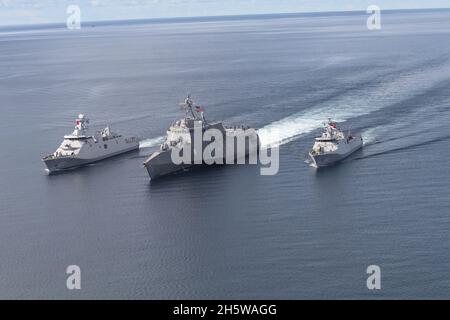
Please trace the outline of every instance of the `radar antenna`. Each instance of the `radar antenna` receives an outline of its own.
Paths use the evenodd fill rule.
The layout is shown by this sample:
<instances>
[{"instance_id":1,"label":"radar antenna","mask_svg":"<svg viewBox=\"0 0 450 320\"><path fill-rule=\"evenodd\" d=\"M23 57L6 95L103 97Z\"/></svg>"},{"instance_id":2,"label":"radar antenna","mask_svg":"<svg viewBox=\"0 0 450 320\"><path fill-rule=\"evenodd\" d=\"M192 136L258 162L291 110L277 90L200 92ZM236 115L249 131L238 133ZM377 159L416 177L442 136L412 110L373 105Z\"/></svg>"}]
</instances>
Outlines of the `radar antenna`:
<instances>
[{"instance_id":1,"label":"radar antenna","mask_svg":"<svg viewBox=\"0 0 450 320\"><path fill-rule=\"evenodd\" d=\"M185 111L187 117L189 113L191 114L194 119L197 118L193 110L193 101L191 98L191 94L188 94L183 103L180 103L180 107Z\"/></svg>"}]
</instances>

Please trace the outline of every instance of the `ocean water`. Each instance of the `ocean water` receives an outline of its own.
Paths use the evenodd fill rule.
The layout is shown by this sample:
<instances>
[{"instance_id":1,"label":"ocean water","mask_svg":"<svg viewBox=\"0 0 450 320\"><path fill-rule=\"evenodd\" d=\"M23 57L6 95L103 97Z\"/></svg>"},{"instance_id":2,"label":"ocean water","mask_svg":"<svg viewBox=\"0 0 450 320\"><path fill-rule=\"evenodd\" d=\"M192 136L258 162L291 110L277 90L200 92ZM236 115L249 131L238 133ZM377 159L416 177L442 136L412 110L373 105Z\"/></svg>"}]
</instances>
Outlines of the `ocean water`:
<instances>
[{"instance_id":1,"label":"ocean water","mask_svg":"<svg viewBox=\"0 0 450 320\"><path fill-rule=\"evenodd\" d=\"M450 179L450 11L402 11L382 14L382 30L367 31L365 14L289 15L199 20L88 25L75 32L61 28L5 29L0 34L0 298L78 298L172 299L259 298L450 298ZM261 176L259 166L229 166L199 170L150 183L142 162L157 146L171 122L182 116L178 106L188 92L206 109L206 117L223 120L227 124L247 124L259 128L264 144L280 144L280 170L276 176ZM114 131L144 137L140 150L76 170L50 176L45 173L41 157L55 150L79 113L86 113L95 129L109 123ZM315 171L303 161L323 123L329 116L364 136L365 147L338 166ZM66 266L74 264L81 266L81 290L69 291L66 287ZM366 288L366 268L373 263L381 267L381 290L371 291Z\"/></svg>"}]
</instances>

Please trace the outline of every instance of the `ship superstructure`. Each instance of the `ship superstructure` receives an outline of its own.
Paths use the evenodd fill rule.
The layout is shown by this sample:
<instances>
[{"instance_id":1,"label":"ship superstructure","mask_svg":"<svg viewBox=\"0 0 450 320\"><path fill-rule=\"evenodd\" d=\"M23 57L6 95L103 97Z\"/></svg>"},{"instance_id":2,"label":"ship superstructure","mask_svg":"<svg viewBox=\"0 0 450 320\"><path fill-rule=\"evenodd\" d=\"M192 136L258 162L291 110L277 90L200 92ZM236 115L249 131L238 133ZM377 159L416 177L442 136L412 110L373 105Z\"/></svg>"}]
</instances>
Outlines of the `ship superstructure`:
<instances>
[{"instance_id":1,"label":"ship superstructure","mask_svg":"<svg viewBox=\"0 0 450 320\"><path fill-rule=\"evenodd\" d=\"M196 165L211 164L211 163L220 164L226 163L228 151L228 158L232 157L234 162L241 156L247 157L251 152L257 152L258 142L258 136L255 129L244 126L225 127L221 121L206 121L204 114L204 108L200 106L195 106L193 101L189 95L181 105L185 112L185 117L174 122L167 131L165 141L160 145L160 150L153 153L144 163L149 175L152 180L168 174L188 169ZM214 129L221 133L222 143L223 147L222 151L197 161L199 156L211 142L202 140L196 142L195 134L195 130L200 131L202 136L212 129ZM172 151L178 154L185 152L190 152L190 161L179 163L174 163L172 155ZM235 144L237 140L246 141L244 149L239 153ZM234 147L230 148L226 145L232 141Z\"/></svg>"},{"instance_id":2,"label":"ship superstructure","mask_svg":"<svg viewBox=\"0 0 450 320\"><path fill-rule=\"evenodd\" d=\"M117 134L111 131L109 125L101 131L96 131L92 136L89 132L89 120L84 114L80 114L76 120L74 130L71 134L65 135L61 144L53 154L47 156L42 159L46 165L49 172L53 172L72 168L91 163L134 150L139 148L139 139L133 136L127 137Z\"/></svg>"},{"instance_id":3,"label":"ship superstructure","mask_svg":"<svg viewBox=\"0 0 450 320\"><path fill-rule=\"evenodd\" d=\"M325 125L324 131L321 136L315 138L315 142L309 153L309 156L312 162L313 166L317 167L317 168L331 165L344 159L363 146L363 140L361 136L356 134L353 134L349 131L345 132L338 127L337 123L330 120Z\"/></svg>"}]
</instances>

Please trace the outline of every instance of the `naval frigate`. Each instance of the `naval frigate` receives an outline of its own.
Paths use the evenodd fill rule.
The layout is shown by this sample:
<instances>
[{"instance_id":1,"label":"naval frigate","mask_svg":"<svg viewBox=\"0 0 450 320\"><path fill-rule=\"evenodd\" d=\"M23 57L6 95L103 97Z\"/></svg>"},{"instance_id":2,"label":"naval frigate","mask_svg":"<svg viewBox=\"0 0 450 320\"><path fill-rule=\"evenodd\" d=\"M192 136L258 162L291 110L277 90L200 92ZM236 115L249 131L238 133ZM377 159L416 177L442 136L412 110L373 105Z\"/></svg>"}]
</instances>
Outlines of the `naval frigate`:
<instances>
[{"instance_id":1,"label":"naval frigate","mask_svg":"<svg viewBox=\"0 0 450 320\"><path fill-rule=\"evenodd\" d=\"M111 132L109 125L103 131L97 131L92 135L88 131L89 120L85 115L80 114L74 123L76 123L74 131L70 134L64 136L64 140L54 153L47 156L42 159L46 166L49 173L73 168L99 161L104 159L131 151L139 148L139 139L133 136L127 137Z\"/></svg>"},{"instance_id":2,"label":"naval frigate","mask_svg":"<svg viewBox=\"0 0 450 320\"><path fill-rule=\"evenodd\" d=\"M363 146L363 140L361 135L353 134L349 131L345 132L340 129L337 124L337 123L330 120L325 125L324 131L321 136L315 138L315 142L309 153L310 158L313 166L317 168L328 166L338 162L349 156Z\"/></svg>"},{"instance_id":3,"label":"naval frigate","mask_svg":"<svg viewBox=\"0 0 450 320\"><path fill-rule=\"evenodd\" d=\"M231 158L233 163L245 163L245 157L256 155L259 148L259 138L256 130L247 126L241 126L227 127L220 121L206 121L204 114L204 108L200 106L195 105L189 94L188 97L180 105L185 112L185 117L174 122L167 131L164 142L160 145L160 149L149 156L144 163L146 169L152 181L163 176L174 173L187 170L195 166L201 166L207 164L221 164L225 163L229 164ZM222 152L212 153L205 158L204 151L212 141L196 140L195 135L196 130L199 130L203 136L209 129L214 129L221 133L222 145ZM191 153L190 160L185 162L177 163L173 161L173 153L182 154L186 150ZM204 157L199 162L195 160L198 153ZM240 150L238 141L244 141L244 145Z\"/></svg>"}]
</instances>

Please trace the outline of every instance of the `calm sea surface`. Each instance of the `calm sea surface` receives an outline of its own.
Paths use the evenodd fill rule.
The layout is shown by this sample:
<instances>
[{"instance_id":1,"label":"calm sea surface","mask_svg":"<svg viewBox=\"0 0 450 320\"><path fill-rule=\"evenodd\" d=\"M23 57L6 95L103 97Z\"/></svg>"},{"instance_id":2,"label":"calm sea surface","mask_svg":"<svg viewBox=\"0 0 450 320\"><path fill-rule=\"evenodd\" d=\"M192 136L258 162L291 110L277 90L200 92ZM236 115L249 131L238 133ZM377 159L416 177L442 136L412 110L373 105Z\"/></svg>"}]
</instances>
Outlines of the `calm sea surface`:
<instances>
[{"instance_id":1,"label":"calm sea surface","mask_svg":"<svg viewBox=\"0 0 450 320\"><path fill-rule=\"evenodd\" d=\"M123 298L127 299L200 298L450 298L450 128L450 11L384 13L381 31L367 31L365 14L284 16L239 19L85 26L77 32L63 29L5 30L0 34L0 298ZM267 143L280 142L280 172L274 176L260 176L259 166L229 166L190 172L150 184L142 163L155 148L171 122L182 116L178 104L189 91L206 110L206 117L223 120L228 124L246 124L257 127ZM77 170L48 177L40 157L55 150L66 133L71 132L77 113L86 113L95 129L109 123L114 131L145 137L141 150ZM317 171L303 161L324 120L330 116L345 126L362 133L367 145L339 166ZM382 267L382 290L375 292L366 289L366 267L374 263ZM66 266L78 264L82 271L82 290L73 292L66 289Z\"/></svg>"}]
</instances>

